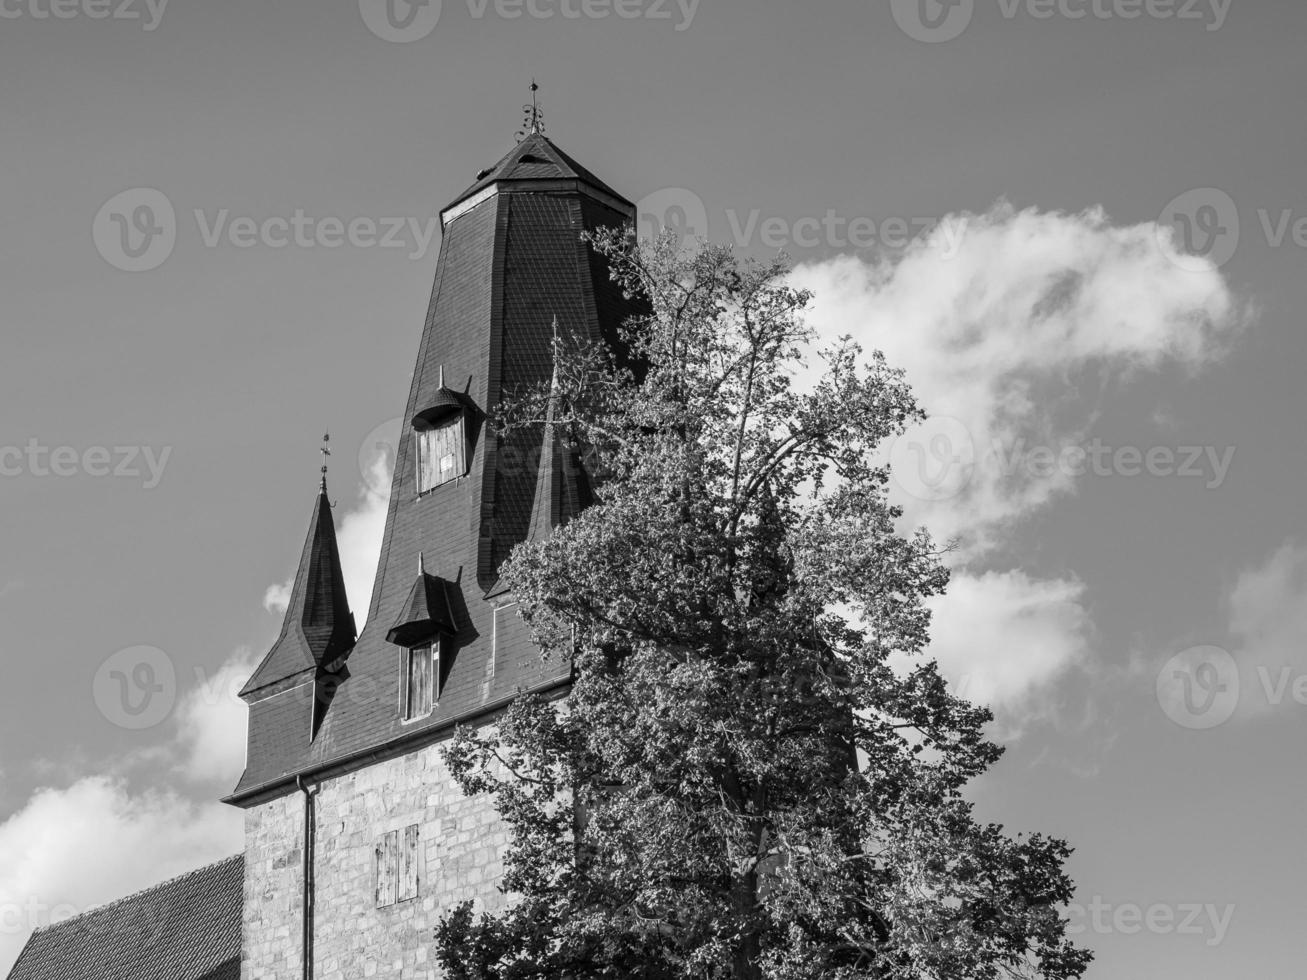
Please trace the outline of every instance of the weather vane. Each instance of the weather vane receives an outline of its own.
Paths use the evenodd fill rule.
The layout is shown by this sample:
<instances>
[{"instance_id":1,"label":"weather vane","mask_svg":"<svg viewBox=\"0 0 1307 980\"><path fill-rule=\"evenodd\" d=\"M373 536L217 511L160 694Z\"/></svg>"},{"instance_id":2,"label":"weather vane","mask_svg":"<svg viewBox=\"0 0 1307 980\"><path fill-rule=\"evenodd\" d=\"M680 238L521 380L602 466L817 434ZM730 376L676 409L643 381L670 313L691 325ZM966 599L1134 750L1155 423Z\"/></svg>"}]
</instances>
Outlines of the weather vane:
<instances>
[{"instance_id":1,"label":"weather vane","mask_svg":"<svg viewBox=\"0 0 1307 980\"><path fill-rule=\"evenodd\" d=\"M321 446L319 450L323 458L322 459L320 483L320 491L325 495L327 487L326 481L328 470L328 459L331 455L330 445L329 447L330 437L329 433L325 433L323 437Z\"/></svg>"},{"instance_id":2,"label":"weather vane","mask_svg":"<svg viewBox=\"0 0 1307 980\"><path fill-rule=\"evenodd\" d=\"M544 134L544 128L542 108L537 99L536 93L539 87L533 77L530 87L532 102L523 106L524 114L524 121L523 128L516 135L518 142L533 134Z\"/></svg>"}]
</instances>

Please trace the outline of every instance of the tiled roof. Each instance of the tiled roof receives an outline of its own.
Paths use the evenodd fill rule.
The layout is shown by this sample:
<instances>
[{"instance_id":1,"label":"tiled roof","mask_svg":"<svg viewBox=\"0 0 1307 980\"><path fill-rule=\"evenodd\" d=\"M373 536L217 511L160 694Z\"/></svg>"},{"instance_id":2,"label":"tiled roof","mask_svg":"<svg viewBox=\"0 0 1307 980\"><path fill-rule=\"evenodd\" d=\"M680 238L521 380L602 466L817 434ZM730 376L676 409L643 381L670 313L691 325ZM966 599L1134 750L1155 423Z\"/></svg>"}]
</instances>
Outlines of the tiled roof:
<instances>
[{"instance_id":1,"label":"tiled roof","mask_svg":"<svg viewBox=\"0 0 1307 980\"><path fill-rule=\"evenodd\" d=\"M491 184L500 181L576 179L622 202L627 200L573 159L542 134L532 133L522 140L494 166L482 172L478 179L452 202L450 206L470 197Z\"/></svg>"},{"instance_id":2,"label":"tiled roof","mask_svg":"<svg viewBox=\"0 0 1307 980\"><path fill-rule=\"evenodd\" d=\"M240 980L243 877L243 856L237 855L33 933L9 975L9 980Z\"/></svg>"}]
</instances>

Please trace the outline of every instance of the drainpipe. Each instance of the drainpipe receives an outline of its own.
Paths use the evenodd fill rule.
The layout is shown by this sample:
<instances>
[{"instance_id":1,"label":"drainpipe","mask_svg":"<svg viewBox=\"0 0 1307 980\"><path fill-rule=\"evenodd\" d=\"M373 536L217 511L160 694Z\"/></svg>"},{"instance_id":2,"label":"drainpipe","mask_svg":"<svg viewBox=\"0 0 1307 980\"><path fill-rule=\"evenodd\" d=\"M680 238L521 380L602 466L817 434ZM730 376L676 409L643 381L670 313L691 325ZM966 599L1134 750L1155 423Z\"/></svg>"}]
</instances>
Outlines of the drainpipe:
<instances>
[{"instance_id":1,"label":"drainpipe","mask_svg":"<svg viewBox=\"0 0 1307 980\"><path fill-rule=\"evenodd\" d=\"M302 898L303 902L302 925L302 950L303 980L313 980L313 874L314 862L313 843L314 811L312 794L303 776L296 776L296 784L304 798L304 823L302 853Z\"/></svg>"}]
</instances>

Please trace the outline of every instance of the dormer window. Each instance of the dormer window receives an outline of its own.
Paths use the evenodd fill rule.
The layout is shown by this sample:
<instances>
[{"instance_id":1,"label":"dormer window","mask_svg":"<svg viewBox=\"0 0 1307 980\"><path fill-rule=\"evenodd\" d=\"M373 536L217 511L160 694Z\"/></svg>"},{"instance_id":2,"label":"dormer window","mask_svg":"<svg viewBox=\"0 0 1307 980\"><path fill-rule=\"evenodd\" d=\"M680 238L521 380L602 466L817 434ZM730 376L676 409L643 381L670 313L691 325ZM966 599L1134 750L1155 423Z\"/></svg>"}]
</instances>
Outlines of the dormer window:
<instances>
[{"instance_id":1,"label":"dormer window","mask_svg":"<svg viewBox=\"0 0 1307 980\"><path fill-rule=\"evenodd\" d=\"M465 437L464 416L460 413L424 431L415 432L417 447L417 492L422 494L464 475L465 469Z\"/></svg>"},{"instance_id":2,"label":"dormer window","mask_svg":"<svg viewBox=\"0 0 1307 980\"><path fill-rule=\"evenodd\" d=\"M402 721L413 721L430 715L439 700L443 686L456 654L455 639L458 633L445 581L422 570L419 557L420 570L412 591L394 626L386 633L386 641L400 648L399 707Z\"/></svg>"},{"instance_id":3,"label":"dormer window","mask_svg":"<svg viewBox=\"0 0 1307 980\"><path fill-rule=\"evenodd\" d=\"M417 720L430 714L438 700L441 675L441 642L438 638L427 645L406 649L405 654L403 701L403 717L405 721Z\"/></svg>"},{"instance_id":4,"label":"dormer window","mask_svg":"<svg viewBox=\"0 0 1307 980\"><path fill-rule=\"evenodd\" d=\"M471 405L470 399L464 394L445 387L442 366L440 384L426 408L416 414L411 422L416 446L417 493L421 495L463 476L466 471L466 422Z\"/></svg>"}]
</instances>

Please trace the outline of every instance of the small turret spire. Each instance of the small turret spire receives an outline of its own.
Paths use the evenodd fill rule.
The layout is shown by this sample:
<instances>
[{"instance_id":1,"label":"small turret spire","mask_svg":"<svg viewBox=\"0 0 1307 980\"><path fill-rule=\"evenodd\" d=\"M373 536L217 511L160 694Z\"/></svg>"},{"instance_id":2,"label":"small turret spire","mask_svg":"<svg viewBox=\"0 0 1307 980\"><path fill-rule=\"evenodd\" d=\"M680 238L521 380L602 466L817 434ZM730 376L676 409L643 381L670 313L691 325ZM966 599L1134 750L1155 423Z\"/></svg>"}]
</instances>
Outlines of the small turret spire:
<instances>
[{"instance_id":1,"label":"small turret spire","mask_svg":"<svg viewBox=\"0 0 1307 980\"><path fill-rule=\"evenodd\" d=\"M557 389L558 383L558 372L559 350L560 341L557 315L553 314L552 329L551 354L552 364L551 395Z\"/></svg>"},{"instance_id":2,"label":"small turret spire","mask_svg":"<svg viewBox=\"0 0 1307 980\"><path fill-rule=\"evenodd\" d=\"M540 135L544 134L543 112L542 107L539 103L536 94L539 87L533 77L530 85L531 103L523 106L524 114L524 120L523 129L516 134L517 141L520 142L530 135Z\"/></svg>"}]
</instances>

